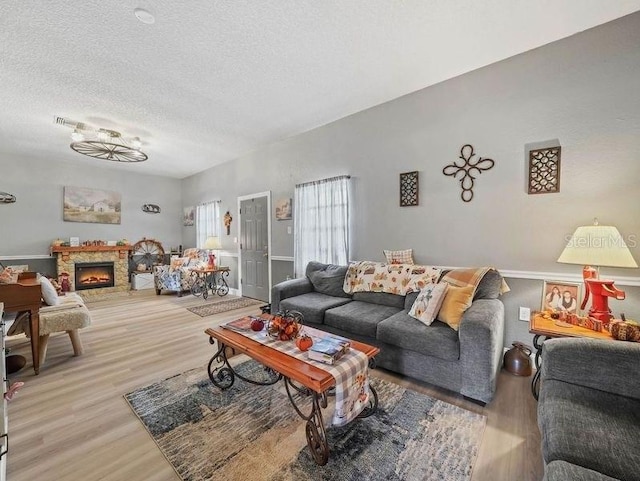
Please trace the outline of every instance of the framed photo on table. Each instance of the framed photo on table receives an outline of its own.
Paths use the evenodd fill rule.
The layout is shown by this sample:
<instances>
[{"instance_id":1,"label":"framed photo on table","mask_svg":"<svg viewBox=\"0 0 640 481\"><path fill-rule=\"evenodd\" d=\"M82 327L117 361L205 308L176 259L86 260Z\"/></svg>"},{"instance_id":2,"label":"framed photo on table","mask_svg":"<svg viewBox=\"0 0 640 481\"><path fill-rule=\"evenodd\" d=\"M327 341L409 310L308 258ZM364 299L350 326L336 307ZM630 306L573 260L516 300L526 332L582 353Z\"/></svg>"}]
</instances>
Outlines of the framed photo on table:
<instances>
[{"instance_id":1,"label":"framed photo on table","mask_svg":"<svg viewBox=\"0 0 640 481\"><path fill-rule=\"evenodd\" d=\"M569 314L578 314L579 308L581 301L581 284L577 283L556 281L544 281L542 297L542 304L541 311L565 312Z\"/></svg>"}]
</instances>

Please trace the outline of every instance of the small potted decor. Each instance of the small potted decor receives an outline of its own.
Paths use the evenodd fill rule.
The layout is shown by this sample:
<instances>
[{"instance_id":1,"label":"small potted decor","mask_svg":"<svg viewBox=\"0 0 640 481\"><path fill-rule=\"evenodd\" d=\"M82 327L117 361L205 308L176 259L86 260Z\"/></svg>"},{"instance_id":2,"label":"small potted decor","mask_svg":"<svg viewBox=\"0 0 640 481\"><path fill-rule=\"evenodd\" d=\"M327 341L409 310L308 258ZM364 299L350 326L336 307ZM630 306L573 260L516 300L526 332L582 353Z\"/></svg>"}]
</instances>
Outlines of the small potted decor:
<instances>
[{"instance_id":1,"label":"small potted decor","mask_svg":"<svg viewBox=\"0 0 640 481\"><path fill-rule=\"evenodd\" d=\"M274 339L284 341L294 340L299 334L302 326L303 316L300 312L294 311L284 311L282 312L277 312L269 322L267 328L268 335Z\"/></svg>"}]
</instances>

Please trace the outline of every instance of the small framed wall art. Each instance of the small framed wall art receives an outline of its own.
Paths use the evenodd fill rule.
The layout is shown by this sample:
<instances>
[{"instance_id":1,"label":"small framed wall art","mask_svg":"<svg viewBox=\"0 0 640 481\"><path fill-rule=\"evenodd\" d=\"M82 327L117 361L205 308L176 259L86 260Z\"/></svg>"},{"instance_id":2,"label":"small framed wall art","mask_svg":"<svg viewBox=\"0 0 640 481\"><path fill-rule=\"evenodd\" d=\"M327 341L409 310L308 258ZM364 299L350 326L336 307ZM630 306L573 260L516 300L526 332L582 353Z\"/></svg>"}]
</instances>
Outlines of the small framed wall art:
<instances>
[{"instance_id":1,"label":"small framed wall art","mask_svg":"<svg viewBox=\"0 0 640 481\"><path fill-rule=\"evenodd\" d=\"M528 194L533 194L556 193L560 191L560 170L561 146L545 148L529 151L528 172Z\"/></svg>"},{"instance_id":2,"label":"small framed wall art","mask_svg":"<svg viewBox=\"0 0 640 481\"><path fill-rule=\"evenodd\" d=\"M411 206L419 206L419 171L414 171L412 172L400 173L400 207Z\"/></svg>"}]
</instances>

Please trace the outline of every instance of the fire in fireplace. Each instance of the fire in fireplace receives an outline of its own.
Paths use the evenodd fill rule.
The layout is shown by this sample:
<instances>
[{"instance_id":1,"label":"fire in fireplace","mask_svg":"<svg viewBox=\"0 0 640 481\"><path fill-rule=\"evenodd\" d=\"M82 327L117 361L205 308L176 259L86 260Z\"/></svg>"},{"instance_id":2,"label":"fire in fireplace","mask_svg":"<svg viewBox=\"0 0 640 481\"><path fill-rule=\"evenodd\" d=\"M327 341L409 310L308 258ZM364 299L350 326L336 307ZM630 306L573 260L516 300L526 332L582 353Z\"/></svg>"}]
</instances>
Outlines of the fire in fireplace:
<instances>
[{"instance_id":1,"label":"fire in fireplace","mask_svg":"<svg viewBox=\"0 0 640 481\"><path fill-rule=\"evenodd\" d=\"M114 286L114 262L92 262L90 263L75 263L75 290L80 290L102 288Z\"/></svg>"}]
</instances>

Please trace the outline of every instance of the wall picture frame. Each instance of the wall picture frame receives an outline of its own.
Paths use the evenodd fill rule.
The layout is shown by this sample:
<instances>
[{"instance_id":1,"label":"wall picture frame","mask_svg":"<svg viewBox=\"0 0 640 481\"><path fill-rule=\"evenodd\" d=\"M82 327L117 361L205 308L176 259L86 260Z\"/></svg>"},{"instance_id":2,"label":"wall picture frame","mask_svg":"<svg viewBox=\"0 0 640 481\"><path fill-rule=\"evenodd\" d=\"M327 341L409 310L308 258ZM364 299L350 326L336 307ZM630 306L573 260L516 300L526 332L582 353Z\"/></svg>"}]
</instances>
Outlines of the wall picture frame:
<instances>
[{"instance_id":1,"label":"wall picture frame","mask_svg":"<svg viewBox=\"0 0 640 481\"><path fill-rule=\"evenodd\" d=\"M400 207L413 206L419 206L419 172L417 171L399 173L400 189Z\"/></svg>"},{"instance_id":2,"label":"wall picture frame","mask_svg":"<svg viewBox=\"0 0 640 481\"><path fill-rule=\"evenodd\" d=\"M582 300L581 295L581 290L582 284L571 282L545 280L543 284L543 288L541 304L541 311L561 312L563 311L569 314L578 314L580 308L580 304Z\"/></svg>"},{"instance_id":3,"label":"wall picture frame","mask_svg":"<svg viewBox=\"0 0 640 481\"><path fill-rule=\"evenodd\" d=\"M183 207L183 225L186 226L194 226L195 224L195 207L193 206Z\"/></svg>"},{"instance_id":4,"label":"wall picture frame","mask_svg":"<svg viewBox=\"0 0 640 481\"><path fill-rule=\"evenodd\" d=\"M275 209L276 220L292 220L292 198L287 198L285 199L281 199L277 201L276 200Z\"/></svg>"},{"instance_id":5,"label":"wall picture frame","mask_svg":"<svg viewBox=\"0 0 640 481\"><path fill-rule=\"evenodd\" d=\"M99 189L68 186L64 186L63 220L69 222L97 223L104 224L121 224L121 194L117 192Z\"/></svg>"},{"instance_id":6,"label":"wall picture frame","mask_svg":"<svg viewBox=\"0 0 640 481\"><path fill-rule=\"evenodd\" d=\"M527 169L527 193L530 194L560 193L561 151L561 146L548 147L550 148L533 149L529 151L529 159Z\"/></svg>"}]
</instances>

